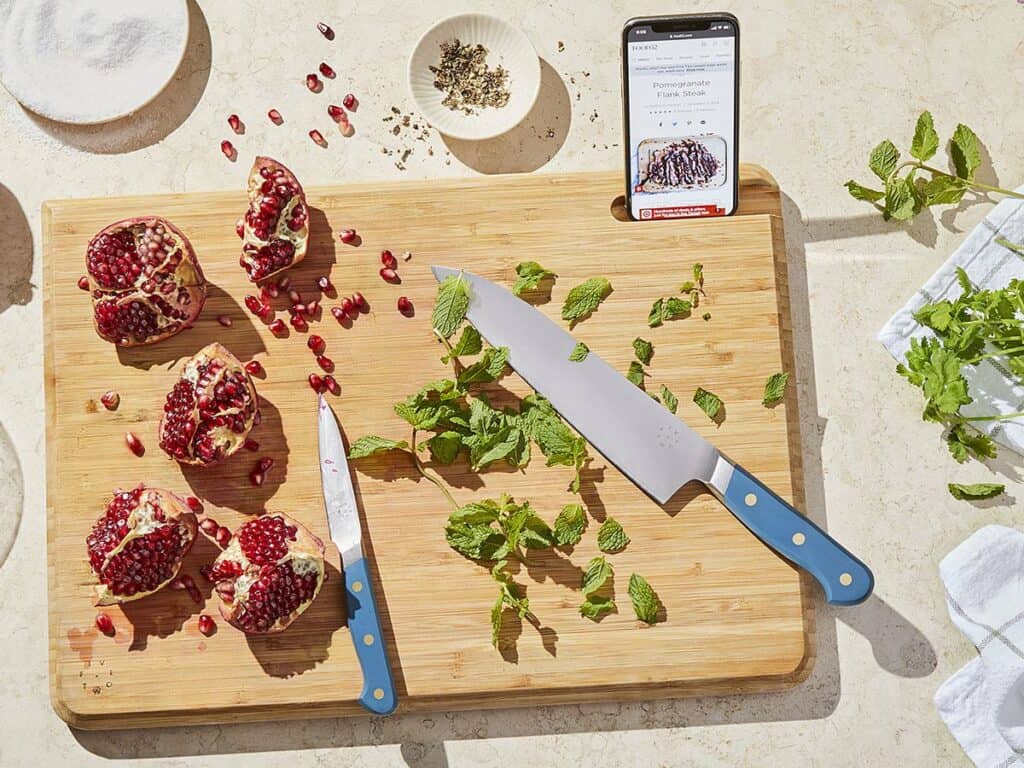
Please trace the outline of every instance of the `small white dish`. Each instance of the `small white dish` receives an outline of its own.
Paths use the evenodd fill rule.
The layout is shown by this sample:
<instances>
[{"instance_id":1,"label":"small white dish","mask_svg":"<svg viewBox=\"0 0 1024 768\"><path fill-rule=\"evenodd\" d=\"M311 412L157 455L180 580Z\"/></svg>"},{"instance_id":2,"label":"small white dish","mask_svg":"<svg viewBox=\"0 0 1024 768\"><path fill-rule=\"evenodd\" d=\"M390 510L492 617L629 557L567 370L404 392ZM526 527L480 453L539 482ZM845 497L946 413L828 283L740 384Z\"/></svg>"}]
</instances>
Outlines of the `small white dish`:
<instances>
[{"instance_id":1,"label":"small white dish","mask_svg":"<svg viewBox=\"0 0 1024 768\"><path fill-rule=\"evenodd\" d=\"M184 57L189 35L189 12L186 0L0 0L0 80L13 97L32 112L59 122L86 125L107 122L129 115L149 103L169 84Z\"/></svg>"},{"instance_id":2,"label":"small white dish","mask_svg":"<svg viewBox=\"0 0 1024 768\"><path fill-rule=\"evenodd\" d=\"M533 107L540 89L541 69L538 54L525 34L501 19L483 14L472 13L453 16L441 21L423 34L410 57L408 75L410 91L419 111L431 125L441 133L454 138L472 140L490 139L509 131L521 122ZM487 65L491 68L501 66L508 71L509 102L504 106L477 108L474 114L467 115L460 110L452 110L442 104L444 93L434 87L434 76L428 67L437 65L441 54L441 43L457 39L464 44L481 44L488 50Z\"/></svg>"}]
</instances>

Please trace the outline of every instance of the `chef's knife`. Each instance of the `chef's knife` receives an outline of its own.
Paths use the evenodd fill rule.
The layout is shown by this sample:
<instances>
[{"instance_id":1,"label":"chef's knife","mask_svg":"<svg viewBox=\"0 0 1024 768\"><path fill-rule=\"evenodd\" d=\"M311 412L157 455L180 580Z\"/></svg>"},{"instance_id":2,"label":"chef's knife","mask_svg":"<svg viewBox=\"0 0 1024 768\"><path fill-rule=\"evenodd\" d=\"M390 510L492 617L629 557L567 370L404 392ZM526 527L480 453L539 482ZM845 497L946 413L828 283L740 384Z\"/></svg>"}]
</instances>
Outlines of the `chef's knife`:
<instances>
[{"instance_id":1,"label":"chef's knife","mask_svg":"<svg viewBox=\"0 0 1024 768\"><path fill-rule=\"evenodd\" d=\"M325 504L331 537L339 551L343 566L348 615L348 626L363 675L363 687L359 703L371 712L384 715L392 713L397 705L397 696L383 638L366 560L362 550L362 531L345 448L334 413L321 394L319 401L318 420L320 467Z\"/></svg>"},{"instance_id":2,"label":"chef's knife","mask_svg":"<svg viewBox=\"0 0 1024 768\"><path fill-rule=\"evenodd\" d=\"M504 288L471 273L462 272L471 294L467 318L491 345L509 348L508 364L538 392L548 398L554 408L606 458L660 504L665 504L680 487L694 479L703 482L752 533L783 557L812 574L820 583L829 602L850 606L866 600L873 588L873 574L863 563L741 467L728 460L716 448L591 351L581 363L568 360L577 342L568 332ZM439 282L460 271L436 265L431 269Z\"/></svg>"}]
</instances>

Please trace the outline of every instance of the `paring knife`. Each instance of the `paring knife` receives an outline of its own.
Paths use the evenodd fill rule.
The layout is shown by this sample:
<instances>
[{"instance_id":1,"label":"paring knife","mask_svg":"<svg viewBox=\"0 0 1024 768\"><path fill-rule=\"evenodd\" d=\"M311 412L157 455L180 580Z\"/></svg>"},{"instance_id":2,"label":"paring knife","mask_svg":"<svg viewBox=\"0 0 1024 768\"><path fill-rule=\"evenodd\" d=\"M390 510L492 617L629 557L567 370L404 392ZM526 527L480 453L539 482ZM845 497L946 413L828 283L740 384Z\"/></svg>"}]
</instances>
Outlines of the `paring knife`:
<instances>
[{"instance_id":1,"label":"paring knife","mask_svg":"<svg viewBox=\"0 0 1024 768\"><path fill-rule=\"evenodd\" d=\"M610 461L659 504L665 504L678 489L693 479L703 482L746 527L775 552L812 574L820 583L830 604L851 605L864 601L872 592L874 579L868 567L745 470L727 459L711 444L591 351L581 363L568 360L577 341L565 330L504 288L463 270L471 295L467 318L490 344L509 348L508 364ZM434 276L439 282L460 271L433 265Z\"/></svg>"},{"instance_id":2,"label":"paring knife","mask_svg":"<svg viewBox=\"0 0 1024 768\"><path fill-rule=\"evenodd\" d=\"M323 491L331 538L339 550L343 566L348 615L348 626L365 682L358 702L369 711L383 716L393 712L397 704L397 696L383 638L366 560L362 550L362 531L344 443L333 411L320 394L318 412L319 454Z\"/></svg>"}]
</instances>

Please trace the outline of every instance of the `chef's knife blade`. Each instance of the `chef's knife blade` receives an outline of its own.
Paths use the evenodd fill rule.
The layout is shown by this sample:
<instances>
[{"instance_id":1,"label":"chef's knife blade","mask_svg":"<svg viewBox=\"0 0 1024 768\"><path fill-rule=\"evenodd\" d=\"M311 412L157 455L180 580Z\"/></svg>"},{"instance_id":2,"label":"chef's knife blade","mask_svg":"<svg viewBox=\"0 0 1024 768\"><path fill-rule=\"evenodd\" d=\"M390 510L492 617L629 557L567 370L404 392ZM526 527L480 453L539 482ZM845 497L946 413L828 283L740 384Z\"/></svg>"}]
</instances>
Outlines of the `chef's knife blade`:
<instances>
[{"instance_id":1,"label":"chef's knife blade","mask_svg":"<svg viewBox=\"0 0 1024 768\"><path fill-rule=\"evenodd\" d=\"M348 612L348 626L364 678L363 688L359 701L364 708L376 714L390 714L397 706L397 696L382 634L367 563L362 550L362 532L355 495L349 471L346 450L334 413L320 394L318 410L319 455L324 498L330 533L342 559Z\"/></svg>"},{"instance_id":2,"label":"chef's knife blade","mask_svg":"<svg viewBox=\"0 0 1024 768\"><path fill-rule=\"evenodd\" d=\"M491 345L509 348L508 364L612 463L660 504L665 504L678 489L692 480L703 481L756 536L777 552L812 573L822 585L830 602L851 605L865 600L874 586L870 570L821 530L740 467L733 465L711 444L591 351L581 363L568 360L577 341L565 330L506 289L476 275L462 271L471 293L467 318ZM432 272L439 282L460 271L433 265Z\"/></svg>"}]
</instances>

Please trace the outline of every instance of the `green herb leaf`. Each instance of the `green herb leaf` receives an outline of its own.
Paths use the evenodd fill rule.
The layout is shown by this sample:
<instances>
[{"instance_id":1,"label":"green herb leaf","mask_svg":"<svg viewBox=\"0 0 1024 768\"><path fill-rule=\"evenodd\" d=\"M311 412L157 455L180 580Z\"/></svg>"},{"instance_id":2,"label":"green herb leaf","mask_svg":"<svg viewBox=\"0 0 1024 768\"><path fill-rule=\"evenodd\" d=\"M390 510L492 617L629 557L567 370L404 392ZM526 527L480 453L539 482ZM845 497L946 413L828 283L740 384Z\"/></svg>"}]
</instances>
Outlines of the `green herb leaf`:
<instances>
[{"instance_id":1,"label":"green herb leaf","mask_svg":"<svg viewBox=\"0 0 1024 768\"><path fill-rule=\"evenodd\" d=\"M468 309L470 294L468 284L460 273L459 275L450 275L439 285L432 315L432 326L437 333L447 339L457 330L464 320Z\"/></svg>"},{"instance_id":2,"label":"green herb leaf","mask_svg":"<svg viewBox=\"0 0 1024 768\"><path fill-rule=\"evenodd\" d=\"M495 647L499 646L503 614L506 607L515 611L521 619L531 615L529 608L529 601L521 592L521 588L504 569L507 564L506 560L500 560L492 570L492 576L499 586L499 595L491 611L492 643Z\"/></svg>"},{"instance_id":3,"label":"green herb leaf","mask_svg":"<svg viewBox=\"0 0 1024 768\"><path fill-rule=\"evenodd\" d=\"M784 397L786 387L788 382L789 376L788 372L780 372L771 375L766 382L762 402L766 408L781 401Z\"/></svg>"},{"instance_id":4,"label":"green herb leaf","mask_svg":"<svg viewBox=\"0 0 1024 768\"><path fill-rule=\"evenodd\" d=\"M960 202L968 188L967 183L957 178L946 176L936 176L924 184L922 191L927 205L956 204Z\"/></svg>"},{"instance_id":5,"label":"green herb leaf","mask_svg":"<svg viewBox=\"0 0 1024 768\"><path fill-rule=\"evenodd\" d=\"M644 379L647 374L640 363L634 360L630 364L626 377L629 381L641 389L644 389Z\"/></svg>"},{"instance_id":6,"label":"green herb leaf","mask_svg":"<svg viewBox=\"0 0 1024 768\"><path fill-rule=\"evenodd\" d=\"M611 597L596 595L592 595L584 600L579 608L579 612L585 617L597 621L606 614L613 611L616 607L614 601Z\"/></svg>"},{"instance_id":7,"label":"green herb leaf","mask_svg":"<svg viewBox=\"0 0 1024 768\"><path fill-rule=\"evenodd\" d=\"M678 401L677 397L665 385L661 385L661 400L667 409L674 414L677 411Z\"/></svg>"},{"instance_id":8,"label":"green herb leaf","mask_svg":"<svg viewBox=\"0 0 1024 768\"><path fill-rule=\"evenodd\" d=\"M844 184L852 197L858 200L873 202L877 202L885 197L885 192L869 188L862 185L853 180L849 180Z\"/></svg>"},{"instance_id":9,"label":"green herb leaf","mask_svg":"<svg viewBox=\"0 0 1024 768\"><path fill-rule=\"evenodd\" d=\"M589 353L589 349L585 343L578 342L573 349L568 359L574 362L581 362L586 359L586 358Z\"/></svg>"},{"instance_id":10,"label":"green herb leaf","mask_svg":"<svg viewBox=\"0 0 1024 768\"><path fill-rule=\"evenodd\" d=\"M988 483L968 484L949 483L947 487L950 493L955 499L962 500L971 500L986 499L994 497L1004 493L1005 489L1005 484Z\"/></svg>"},{"instance_id":11,"label":"green herb leaf","mask_svg":"<svg viewBox=\"0 0 1024 768\"><path fill-rule=\"evenodd\" d=\"M574 323L580 321L590 315L612 291L611 283L605 278L601 277L595 277L587 280L573 288L566 297L561 314L562 319Z\"/></svg>"},{"instance_id":12,"label":"green herb leaf","mask_svg":"<svg viewBox=\"0 0 1024 768\"><path fill-rule=\"evenodd\" d=\"M958 176L968 180L972 180L975 172L981 163L981 155L977 137L969 127L961 123L957 125L952 137L949 152L955 169Z\"/></svg>"},{"instance_id":13,"label":"green herb leaf","mask_svg":"<svg viewBox=\"0 0 1024 768\"><path fill-rule=\"evenodd\" d=\"M505 543L505 537L487 524L479 523L450 523L446 527L446 542L454 549L467 558L478 560L493 560Z\"/></svg>"},{"instance_id":14,"label":"green herb leaf","mask_svg":"<svg viewBox=\"0 0 1024 768\"><path fill-rule=\"evenodd\" d=\"M652 343L637 336L632 343L635 354L638 360L645 365L649 365L651 361L654 351Z\"/></svg>"},{"instance_id":15,"label":"green herb leaf","mask_svg":"<svg viewBox=\"0 0 1024 768\"><path fill-rule=\"evenodd\" d=\"M1020 256L1024 257L1024 244L1020 244L1014 243L1003 237L997 237L995 240L996 243L1010 250Z\"/></svg>"},{"instance_id":16,"label":"green herb leaf","mask_svg":"<svg viewBox=\"0 0 1024 768\"><path fill-rule=\"evenodd\" d=\"M470 356L478 354L482 351L483 346L482 337L473 325L467 325L463 329L461 334L457 342L454 346L450 354L446 354L441 358L441 362L448 363L452 357Z\"/></svg>"},{"instance_id":17,"label":"green herb leaf","mask_svg":"<svg viewBox=\"0 0 1024 768\"><path fill-rule=\"evenodd\" d=\"M586 597L600 590L613 574L613 569L603 556L597 556L590 561L587 566L582 577L581 590L582 594Z\"/></svg>"},{"instance_id":18,"label":"green herb leaf","mask_svg":"<svg viewBox=\"0 0 1024 768\"><path fill-rule=\"evenodd\" d=\"M910 150L912 156L923 162L928 160L935 155L939 145L939 137L934 128L932 114L928 111L924 111L918 118Z\"/></svg>"},{"instance_id":19,"label":"green herb leaf","mask_svg":"<svg viewBox=\"0 0 1024 768\"><path fill-rule=\"evenodd\" d=\"M697 286L702 292L704 280L703 271L703 263L695 263L692 269L694 282L695 282Z\"/></svg>"},{"instance_id":20,"label":"green herb leaf","mask_svg":"<svg viewBox=\"0 0 1024 768\"><path fill-rule=\"evenodd\" d=\"M691 301L687 301L676 297L658 298L652 306L648 318L648 325L653 328L661 325L666 321L688 316L692 310L693 305Z\"/></svg>"},{"instance_id":21,"label":"green herb leaf","mask_svg":"<svg viewBox=\"0 0 1024 768\"><path fill-rule=\"evenodd\" d=\"M630 541L620 523L611 517L608 517L600 527L597 536L597 541L599 550L606 553L615 553L624 549Z\"/></svg>"},{"instance_id":22,"label":"green herb leaf","mask_svg":"<svg viewBox=\"0 0 1024 768\"><path fill-rule=\"evenodd\" d=\"M690 293L696 289L696 286L694 282L690 280L684 282L680 285L679 292L685 294Z\"/></svg>"},{"instance_id":23,"label":"green herb leaf","mask_svg":"<svg viewBox=\"0 0 1024 768\"><path fill-rule=\"evenodd\" d=\"M953 458L961 464L972 456L980 460L995 458L997 454L997 449L993 440L985 434L961 424L951 428L947 435L947 445Z\"/></svg>"},{"instance_id":24,"label":"green herb leaf","mask_svg":"<svg viewBox=\"0 0 1024 768\"><path fill-rule=\"evenodd\" d=\"M578 544L586 527L586 515L581 504L567 504L556 518L553 529L554 542L560 546L568 546Z\"/></svg>"},{"instance_id":25,"label":"green herb leaf","mask_svg":"<svg viewBox=\"0 0 1024 768\"><path fill-rule=\"evenodd\" d=\"M872 151L869 157L869 167L876 176L883 181L886 181L896 167L900 156L899 151L890 140L884 140L877 145Z\"/></svg>"},{"instance_id":26,"label":"green herb leaf","mask_svg":"<svg viewBox=\"0 0 1024 768\"><path fill-rule=\"evenodd\" d=\"M520 262L516 267L517 278L512 290L515 296L520 296L523 292L535 290L540 284L543 279L547 277L557 277L556 273L548 270L535 261Z\"/></svg>"},{"instance_id":27,"label":"green herb leaf","mask_svg":"<svg viewBox=\"0 0 1024 768\"><path fill-rule=\"evenodd\" d=\"M664 298L658 298L653 304L648 316L648 325L652 328L662 325L664 318Z\"/></svg>"},{"instance_id":28,"label":"green herb leaf","mask_svg":"<svg viewBox=\"0 0 1024 768\"><path fill-rule=\"evenodd\" d=\"M394 412L417 430L433 430L441 426L452 425L464 420L466 416L464 409L458 401L463 395L461 388L453 380L441 380L425 385L419 392L394 406Z\"/></svg>"},{"instance_id":29,"label":"green herb leaf","mask_svg":"<svg viewBox=\"0 0 1024 768\"><path fill-rule=\"evenodd\" d=\"M884 213L886 217L901 221L908 220L916 213L916 203L910 182L905 178L892 177L886 183L886 192Z\"/></svg>"},{"instance_id":30,"label":"green herb leaf","mask_svg":"<svg viewBox=\"0 0 1024 768\"><path fill-rule=\"evenodd\" d=\"M447 431L435 435L425 442L434 461L442 465L450 465L455 461L463 446L463 434L453 431Z\"/></svg>"},{"instance_id":31,"label":"green herb leaf","mask_svg":"<svg viewBox=\"0 0 1024 768\"><path fill-rule=\"evenodd\" d=\"M695 391L693 398L693 402L699 406L712 421L716 420L723 404L721 399L714 394L699 387Z\"/></svg>"},{"instance_id":32,"label":"green herb leaf","mask_svg":"<svg viewBox=\"0 0 1024 768\"><path fill-rule=\"evenodd\" d=\"M408 448L409 444L405 441L395 441L375 435L369 435L360 438L353 442L348 453L348 458L353 459L364 458L373 455L393 450L403 450Z\"/></svg>"},{"instance_id":33,"label":"green herb leaf","mask_svg":"<svg viewBox=\"0 0 1024 768\"><path fill-rule=\"evenodd\" d=\"M660 602L658 597L645 578L637 573L633 573L630 578L628 586L628 592L636 615L639 620L649 624L656 624Z\"/></svg>"},{"instance_id":34,"label":"green herb leaf","mask_svg":"<svg viewBox=\"0 0 1024 768\"><path fill-rule=\"evenodd\" d=\"M489 347L478 360L471 365L466 367L457 377L457 383L461 388L476 383L488 383L497 380L504 372L506 366L509 351L507 347Z\"/></svg>"}]
</instances>

